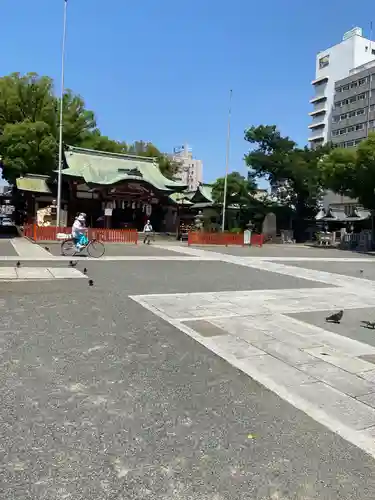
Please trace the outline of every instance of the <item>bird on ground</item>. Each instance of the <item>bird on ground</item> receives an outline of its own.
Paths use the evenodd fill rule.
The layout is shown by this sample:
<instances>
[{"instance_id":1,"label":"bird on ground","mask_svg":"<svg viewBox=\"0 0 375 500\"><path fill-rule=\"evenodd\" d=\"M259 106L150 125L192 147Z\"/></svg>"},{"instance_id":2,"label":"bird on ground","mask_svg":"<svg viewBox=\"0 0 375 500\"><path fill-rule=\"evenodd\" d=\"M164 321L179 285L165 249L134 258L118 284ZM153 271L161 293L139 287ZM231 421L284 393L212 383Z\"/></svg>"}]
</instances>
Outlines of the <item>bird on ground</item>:
<instances>
[{"instance_id":1,"label":"bird on ground","mask_svg":"<svg viewBox=\"0 0 375 500\"><path fill-rule=\"evenodd\" d=\"M70 261L69 263L70 267L76 267L78 262L76 261Z\"/></svg>"},{"instance_id":2,"label":"bird on ground","mask_svg":"<svg viewBox=\"0 0 375 500\"><path fill-rule=\"evenodd\" d=\"M16 266L18 269L21 265L20 261L17 261Z\"/></svg>"},{"instance_id":3,"label":"bird on ground","mask_svg":"<svg viewBox=\"0 0 375 500\"><path fill-rule=\"evenodd\" d=\"M93 280L91 278L88 282L89 286L93 286L94 284Z\"/></svg>"},{"instance_id":4,"label":"bird on ground","mask_svg":"<svg viewBox=\"0 0 375 500\"><path fill-rule=\"evenodd\" d=\"M363 325L364 326L370 329L375 329L375 320L374 322L363 320L361 322Z\"/></svg>"},{"instance_id":5,"label":"bird on ground","mask_svg":"<svg viewBox=\"0 0 375 500\"><path fill-rule=\"evenodd\" d=\"M326 319L327 322L337 323L341 323L340 322L343 316L344 312L345 311L341 310L337 313L335 313L330 316L329 315Z\"/></svg>"},{"instance_id":6,"label":"bird on ground","mask_svg":"<svg viewBox=\"0 0 375 500\"><path fill-rule=\"evenodd\" d=\"M44 247L44 249L49 252L50 252L50 249L48 247Z\"/></svg>"},{"instance_id":7,"label":"bird on ground","mask_svg":"<svg viewBox=\"0 0 375 500\"><path fill-rule=\"evenodd\" d=\"M86 274L87 274L87 268L84 268L83 273Z\"/></svg>"},{"instance_id":8,"label":"bird on ground","mask_svg":"<svg viewBox=\"0 0 375 500\"><path fill-rule=\"evenodd\" d=\"M360 271L360 274L364 274L362 273L364 272L362 268Z\"/></svg>"}]
</instances>

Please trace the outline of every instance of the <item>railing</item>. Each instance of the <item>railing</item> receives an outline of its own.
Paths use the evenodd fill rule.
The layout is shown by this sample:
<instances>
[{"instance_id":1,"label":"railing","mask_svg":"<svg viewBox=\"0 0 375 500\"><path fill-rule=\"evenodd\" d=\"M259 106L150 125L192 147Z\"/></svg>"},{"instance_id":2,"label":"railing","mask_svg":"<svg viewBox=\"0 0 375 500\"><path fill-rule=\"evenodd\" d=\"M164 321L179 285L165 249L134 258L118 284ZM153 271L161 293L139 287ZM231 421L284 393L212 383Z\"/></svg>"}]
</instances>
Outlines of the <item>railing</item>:
<instances>
[{"instance_id":1,"label":"railing","mask_svg":"<svg viewBox=\"0 0 375 500\"><path fill-rule=\"evenodd\" d=\"M138 232L134 229L112 229L90 228L89 227L88 234L89 239L94 238L104 242L119 243L129 243L138 244ZM71 228L50 226L40 226L33 224L35 225L24 225L24 235L34 241L54 241L63 239L64 234L68 239L71 234Z\"/></svg>"},{"instance_id":2,"label":"railing","mask_svg":"<svg viewBox=\"0 0 375 500\"><path fill-rule=\"evenodd\" d=\"M244 246L244 234L242 233L208 232L188 232L188 245L220 245L227 246L231 245ZM251 234L251 245L256 246L262 246L264 238L262 234Z\"/></svg>"}]
</instances>

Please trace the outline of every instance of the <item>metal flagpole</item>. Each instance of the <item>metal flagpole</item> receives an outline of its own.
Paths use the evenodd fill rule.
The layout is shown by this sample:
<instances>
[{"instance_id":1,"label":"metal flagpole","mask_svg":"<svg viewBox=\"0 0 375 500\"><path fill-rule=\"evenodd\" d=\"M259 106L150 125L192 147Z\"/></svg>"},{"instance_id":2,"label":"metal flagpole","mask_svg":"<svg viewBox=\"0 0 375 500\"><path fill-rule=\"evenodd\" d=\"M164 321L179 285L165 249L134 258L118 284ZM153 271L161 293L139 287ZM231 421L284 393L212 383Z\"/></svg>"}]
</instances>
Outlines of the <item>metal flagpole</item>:
<instances>
[{"instance_id":1,"label":"metal flagpole","mask_svg":"<svg viewBox=\"0 0 375 500\"><path fill-rule=\"evenodd\" d=\"M61 57L61 81L60 104L59 133L59 143L58 166L58 176L57 199L57 226L59 227L61 223L61 205L62 183L63 152L63 100L64 94L65 60L66 29L67 19L67 0L64 0L63 28L62 50Z\"/></svg>"},{"instance_id":2,"label":"metal flagpole","mask_svg":"<svg viewBox=\"0 0 375 500\"><path fill-rule=\"evenodd\" d=\"M229 166L230 143L231 121L231 117L232 95L232 90L230 90L229 100L228 123L227 139L226 150L226 168L224 182L224 195L223 200L222 223L222 232L224 232L225 228L226 205L227 191L227 182Z\"/></svg>"}]
</instances>

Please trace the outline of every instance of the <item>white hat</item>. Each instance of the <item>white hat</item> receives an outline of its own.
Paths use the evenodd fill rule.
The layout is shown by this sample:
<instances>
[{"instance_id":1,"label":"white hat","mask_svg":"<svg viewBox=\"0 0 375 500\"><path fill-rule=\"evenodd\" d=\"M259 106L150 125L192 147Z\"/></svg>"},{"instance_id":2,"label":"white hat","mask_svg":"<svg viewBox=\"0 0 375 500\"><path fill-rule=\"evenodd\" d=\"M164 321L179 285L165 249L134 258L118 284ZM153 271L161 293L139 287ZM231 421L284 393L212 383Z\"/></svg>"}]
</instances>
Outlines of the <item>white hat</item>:
<instances>
[{"instance_id":1,"label":"white hat","mask_svg":"<svg viewBox=\"0 0 375 500\"><path fill-rule=\"evenodd\" d=\"M85 215L86 214L82 213L78 215L77 220L81 222L84 222L85 220Z\"/></svg>"}]
</instances>

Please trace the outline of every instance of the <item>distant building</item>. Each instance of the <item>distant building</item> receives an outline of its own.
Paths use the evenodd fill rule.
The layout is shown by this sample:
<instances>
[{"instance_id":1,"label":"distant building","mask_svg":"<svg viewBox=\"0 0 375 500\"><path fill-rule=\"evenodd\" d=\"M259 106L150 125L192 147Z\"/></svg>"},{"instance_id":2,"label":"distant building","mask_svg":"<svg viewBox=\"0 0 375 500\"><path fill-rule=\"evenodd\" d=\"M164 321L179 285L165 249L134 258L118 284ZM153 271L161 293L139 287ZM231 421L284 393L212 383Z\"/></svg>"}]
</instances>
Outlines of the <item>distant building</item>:
<instances>
[{"instance_id":1,"label":"distant building","mask_svg":"<svg viewBox=\"0 0 375 500\"><path fill-rule=\"evenodd\" d=\"M310 101L313 106L313 110L309 114L313 120L309 126L310 131L308 140L312 148L323 144L330 139L335 90L338 81L349 77L349 84L357 85L343 90L341 101L345 100L351 89L355 90L358 95L361 95L360 99L363 99L363 93L362 89L367 85L358 77L351 79L349 76L353 69L366 64L375 59L375 44L370 40L363 37L361 28L356 27L344 34L341 42L329 48L318 53L316 57L316 70L315 79L311 82L314 88L314 95Z\"/></svg>"},{"instance_id":2,"label":"distant building","mask_svg":"<svg viewBox=\"0 0 375 500\"><path fill-rule=\"evenodd\" d=\"M183 183L188 185L188 191L196 191L199 185L199 184L203 182L203 165L202 161L197 159L193 158L192 149L186 145L174 148L174 151L172 156L173 160L177 162L180 166L178 173L176 175L176 179L180 180Z\"/></svg>"},{"instance_id":3,"label":"distant building","mask_svg":"<svg viewBox=\"0 0 375 500\"><path fill-rule=\"evenodd\" d=\"M334 103L332 112L331 133L330 140L339 147L354 147L367 137L370 131L374 131L375 125L375 94L373 93L375 88L375 60L374 60L350 71L347 77L337 81L335 85Z\"/></svg>"}]
</instances>

